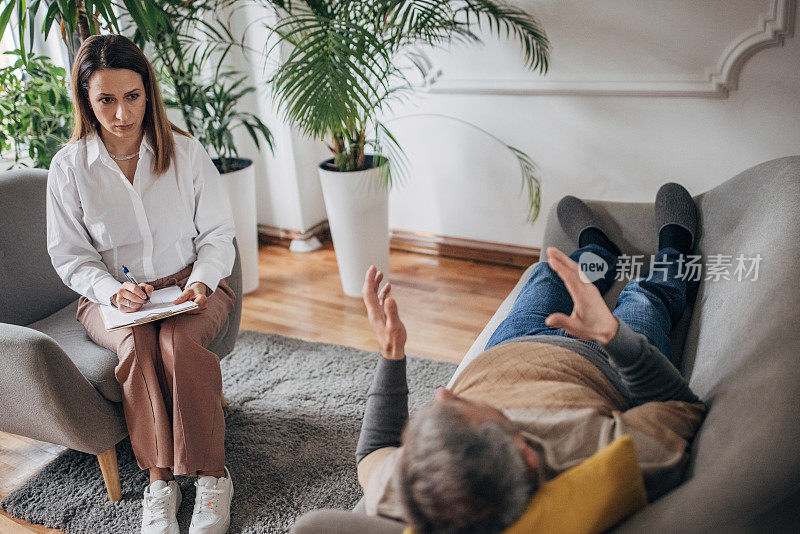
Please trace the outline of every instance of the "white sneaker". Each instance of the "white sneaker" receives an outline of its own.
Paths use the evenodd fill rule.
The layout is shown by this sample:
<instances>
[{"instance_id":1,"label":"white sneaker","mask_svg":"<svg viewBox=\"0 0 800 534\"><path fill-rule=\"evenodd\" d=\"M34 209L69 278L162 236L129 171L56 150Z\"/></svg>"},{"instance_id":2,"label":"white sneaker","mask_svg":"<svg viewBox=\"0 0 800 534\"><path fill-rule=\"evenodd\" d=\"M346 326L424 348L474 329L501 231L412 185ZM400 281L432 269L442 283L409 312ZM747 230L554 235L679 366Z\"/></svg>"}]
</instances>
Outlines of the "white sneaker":
<instances>
[{"instance_id":1,"label":"white sneaker","mask_svg":"<svg viewBox=\"0 0 800 534\"><path fill-rule=\"evenodd\" d=\"M188 534L222 534L227 532L230 522L230 509L233 493L233 486L230 474L226 466L225 468L226 477L217 478L209 476L200 477L195 483L197 491L192 518Z\"/></svg>"},{"instance_id":2,"label":"white sneaker","mask_svg":"<svg viewBox=\"0 0 800 534\"><path fill-rule=\"evenodd\" d=\"M159 480L149 485L144 492L141 534L179 534L179 528L176 517L177 510L180 506L182 498L180 490L175 479L168 482Z\"/></svg>"}]
</instances>

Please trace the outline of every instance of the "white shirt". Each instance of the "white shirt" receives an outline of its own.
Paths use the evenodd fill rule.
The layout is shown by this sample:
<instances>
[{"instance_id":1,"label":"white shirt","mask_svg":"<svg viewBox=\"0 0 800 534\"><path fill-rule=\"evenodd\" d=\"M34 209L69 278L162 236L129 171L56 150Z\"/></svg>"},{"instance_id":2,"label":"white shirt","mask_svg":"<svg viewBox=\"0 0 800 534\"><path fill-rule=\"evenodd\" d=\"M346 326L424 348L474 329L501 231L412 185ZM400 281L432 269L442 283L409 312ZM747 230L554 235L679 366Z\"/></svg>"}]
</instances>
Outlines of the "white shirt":
<instances>
[{"instance_id":1,"label":"white shirt","mask_svg":"<svg viewBox=\"0 0 800 534\"><path fill-rule=\"evenodd\" d=\"M169 169L159 177L152 173L155 154L145 134L141 143L133 184L129 182L108 152L98 134L94 133L61 149L53 158L49 170L47 188L47 232L48 250L55 270L67 286L94 302L107 304L125 280L121 265L126 266L138 282L149 282L175 273L193 264L188 284L199 280L214 291L220 280L231 273L235 257L232 240L235 234L227 192L220 176L209 155L198 141L173 132L175 154Z\"/></svg>"}]
</instances>

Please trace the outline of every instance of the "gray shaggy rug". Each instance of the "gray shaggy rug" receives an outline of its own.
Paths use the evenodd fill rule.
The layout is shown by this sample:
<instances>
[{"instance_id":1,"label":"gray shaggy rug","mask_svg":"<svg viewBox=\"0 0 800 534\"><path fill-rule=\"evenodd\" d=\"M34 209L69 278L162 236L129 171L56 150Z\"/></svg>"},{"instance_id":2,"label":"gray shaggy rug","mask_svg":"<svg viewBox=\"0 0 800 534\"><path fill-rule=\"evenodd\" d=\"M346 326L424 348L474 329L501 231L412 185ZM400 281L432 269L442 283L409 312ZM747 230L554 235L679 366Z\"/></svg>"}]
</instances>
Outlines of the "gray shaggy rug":
<instances>
[{"instance_id":1,"label":"gray shaggy rug","mask_svg":"<svg viewBox=\"0 0 800 534\"><path fill-rule=\"evenodd\" d=\"M231 533L277 533L287 531L297 517L310 510L324 507L350 509L363 496L356 477L354 453L367 393L379 355L345 346L308 342L272 334L242 331L233 352L222 361L223 390L228 400L226 443L227 463L234 481ZM64 530L69 534L139 532L142 494L147 482L146 472L138 470L128 439L117 445L123 496L121 503L109 502L95 456L68 450L0 502L0 507L16 518ZM409 357L408 372L411 408L429 402L436 386L446 384L456 365ZM194 499L193 478L178 477L184 499L178 517L182 532L187 531Z\"/></svg>"}]
</instances>

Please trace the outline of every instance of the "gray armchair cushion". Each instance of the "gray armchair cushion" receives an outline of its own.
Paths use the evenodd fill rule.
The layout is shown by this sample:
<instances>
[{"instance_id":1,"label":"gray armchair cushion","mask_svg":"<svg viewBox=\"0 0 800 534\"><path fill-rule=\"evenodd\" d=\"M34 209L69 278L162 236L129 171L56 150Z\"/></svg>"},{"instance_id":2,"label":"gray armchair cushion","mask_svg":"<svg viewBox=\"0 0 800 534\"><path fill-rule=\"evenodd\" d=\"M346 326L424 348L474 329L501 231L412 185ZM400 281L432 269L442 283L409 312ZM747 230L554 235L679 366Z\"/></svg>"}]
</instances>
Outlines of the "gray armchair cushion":
<instances>
[{"instance_id":1,"label":"gray armchair cushion","mask_svg":"<svg viewBox=\"0 0 800 534\"><path fill-rule=\"evenodd\" d=\"M90 384L56 342L47 335L27 327L0 323L0 398L3 402L3 409L0 413L0 430L64 446L92 454L102 453L127 435L121 404L109 402Z\"/></svg>"}]
</instances>

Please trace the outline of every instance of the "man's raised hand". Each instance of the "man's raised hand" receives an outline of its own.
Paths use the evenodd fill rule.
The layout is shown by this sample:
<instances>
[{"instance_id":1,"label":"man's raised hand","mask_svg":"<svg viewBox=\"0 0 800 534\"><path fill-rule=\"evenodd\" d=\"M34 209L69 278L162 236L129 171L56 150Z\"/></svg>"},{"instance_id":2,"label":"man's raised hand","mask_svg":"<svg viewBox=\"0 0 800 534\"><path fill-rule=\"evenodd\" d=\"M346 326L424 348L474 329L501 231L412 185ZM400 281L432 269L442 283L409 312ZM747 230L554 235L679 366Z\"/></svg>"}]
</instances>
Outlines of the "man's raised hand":
<instances>
[{"instance_id":1,"label":"man's raised hand","mask_svg":"<svg viewBox=\"0 0 800 534\"><path fill-rule=\"evenodd\" d=\"M557 273L564 283L573 301L573 312L568 316L562 313L555 313L548 316L545 322L548 326L564 329L569 334L585 340L594 340L604 344L608 343L616 334L620 324L607 307L603 298L596 286L580 276L580 266L561 251L553 247L547 247L548 265Z\"/></svg>"},{"instance_id":2,"label":"man's raised hand","mask_svg":"<svg viewBox=\"0 0 800 534\"><path fill-rule=\"evenodd\" d=\"M389 294L391 290L391 284L387 283L380 291L378 289L383 278L383 273L377 270L373 265L366 272L364 284L362 288L362 297L366 307L368 317L378 340L382 357L392 360L402 360L405 356L404 348L407 337L405 327L399 317L397 303Z\"/></svg>"}]
</instances>

